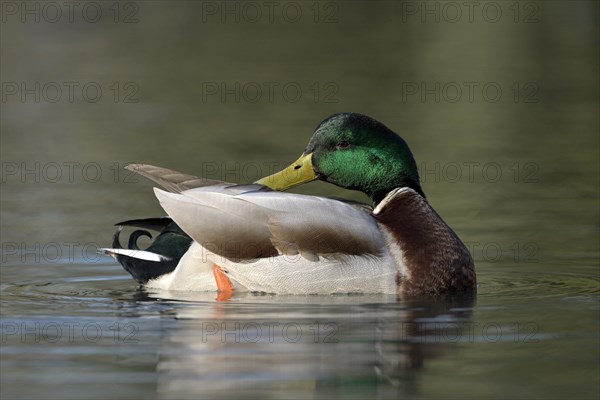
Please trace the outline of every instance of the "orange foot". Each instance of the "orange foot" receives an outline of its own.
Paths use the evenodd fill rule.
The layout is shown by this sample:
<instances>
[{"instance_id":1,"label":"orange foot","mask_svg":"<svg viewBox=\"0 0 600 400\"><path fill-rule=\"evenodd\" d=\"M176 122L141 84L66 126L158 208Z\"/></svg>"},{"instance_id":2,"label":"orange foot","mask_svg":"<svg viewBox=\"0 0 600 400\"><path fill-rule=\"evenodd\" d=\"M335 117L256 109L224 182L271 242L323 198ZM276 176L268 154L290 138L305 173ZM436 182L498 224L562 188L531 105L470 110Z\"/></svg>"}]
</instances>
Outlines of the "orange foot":
<instances>
[{"instance_id":1,"label":"orange foot","mask_svg":"<svg viewBox=\"0 0 600 400\"><path fill-rule=\"evenodd\" d=\"M225 273L221 269L217 264L213 264L213 273L217 286L218 293L215 301L228 301L232 297L233 293L233 286L231 282Z\"/></svg>"}]
</instances>

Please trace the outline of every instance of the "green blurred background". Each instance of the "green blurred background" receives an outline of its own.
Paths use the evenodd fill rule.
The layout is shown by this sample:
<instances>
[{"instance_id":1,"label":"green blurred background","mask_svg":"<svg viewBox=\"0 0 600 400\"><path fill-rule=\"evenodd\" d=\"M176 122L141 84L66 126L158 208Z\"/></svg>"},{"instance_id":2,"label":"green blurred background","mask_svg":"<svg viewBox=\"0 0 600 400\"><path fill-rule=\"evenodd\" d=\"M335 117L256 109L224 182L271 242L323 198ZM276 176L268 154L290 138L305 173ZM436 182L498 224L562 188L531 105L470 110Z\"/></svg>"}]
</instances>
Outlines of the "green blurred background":
<instances>
[{"instance_id":1,"label":"green blurred background","mask_svg":"<svg viewBox=\"0 0 600 400\"><path fill-rule=\"evenodd\" d=\"M408 140L420 166L424 187L434 205L470 226L491 224L501 211L515 215L502 223L519 225L542 207L552 214L574 212L572 201L590 199L584 221L597 220L598 168L598 5L596 1L488 2L466 5L454 2L351 1L347 2L144 2L90 2L68 7L54 2L2 2L2 175L3 235L20 240L34 233L42 240L69 234L74 222L94 239L99 227L93 216L110 211L110 220L161 212L146 186L132 183L118 169L128 162L151 163L190 173L240 182L250 181L292 160L302 152L315 125L332 113L343 111L361 112L380 120ZM317 182L299 191L339 194L339 190ZM36 228L14 229L30 221ZM52 222L39 224L52 214Z\"/></svg>"},{"instance_id":2,"label":"green blurred background","mask_svg":"<svg viewBox=\"0 0 600 400\"><path fill-rule=\"evenodd\" d=\"M460 358L440 358L423 386L410 392L413 397L549 397L598 398L599 95L599 3L595 1L493 1L471 2L404 1L293 1L289 2L173 1L20 2L1 1L0 117L2 282L2 314L27 320L50 314L98 316L115 308L133 309L134 316L155 316L154 308L138 310L138 303L130 299L135 284L111 261L94 259L95 247L109 245L116 221L163 215L147 181L129 175L121 168L128 162L150 163L214 179L248 183L298 158L318 122L335 112L352 111L373 116L404 137L414 152L429 201L471 249L476 262L480 287L474 318L480 322L538 324L541 343L537 346L494 346L487 343L465 347ZM49 347L62 355L47 359L51 367L72 377L44 381L37 353L24 344L4 347L3 395L44 397L48 390L63 396L91 397L101 389L114 396L178 397L168 390L158 393L135 373L154 370L154 359L123 366L132 382L109 388L92 376L78 376L79 368L94 374L116 366L104 358L125 349L65 348ZM357 378L336 370L335 358L322 359L319 351L310 359L345 382L360 382L372 369L369 360ZM364 196L317 182L294 190L302 193L334 195L366 200ZM167 339L166 354L179 348L169 342L170 331L182 328L170 319L157 329ZM295 350L284 347L277 365L296 365ZM170 303L157 311L163 319L183 310ZM218 349L212 349L212 367L227 369ZM52 242L64 253L54 258L40 250ZM76 258L65 259L67 244L74 242ZM300 385L297 394L312 396L315 392ZM261 319L261 308L243 310ZM173 376L185 381L187 371L175 371ZM252 372L264 364L242 363ZM100 385L90 392L82 383ZM149 349L160 345L152 335ZM359 342L368 346L369 340L357 335ZM382 383L362 382L371 389ZM97 275L97 283L82 279Z\"/></svg>"}]
</instances>

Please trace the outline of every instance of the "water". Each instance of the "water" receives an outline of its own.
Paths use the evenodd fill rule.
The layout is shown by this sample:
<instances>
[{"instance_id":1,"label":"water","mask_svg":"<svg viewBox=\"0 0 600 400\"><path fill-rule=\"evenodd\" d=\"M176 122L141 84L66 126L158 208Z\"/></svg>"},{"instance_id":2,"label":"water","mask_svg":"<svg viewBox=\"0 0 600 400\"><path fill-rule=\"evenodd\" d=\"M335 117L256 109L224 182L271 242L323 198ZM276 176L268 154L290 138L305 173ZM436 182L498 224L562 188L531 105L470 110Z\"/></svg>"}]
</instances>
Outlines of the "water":
<instances>
[{"instance_id":1,"label":"water","mask_svg":"<svg viewBox=\"0 0 600 400\"><path fill-rule=\"evenodd\" d=\"M411 16L413 2L379 2L375 5L359 2L321 3L317 22L313 22L314 3L297 2L306 18L292 24L282 17L253 23L240 11L240 23L207 14L209 2L137 2L120 13L116 24L109 3L100 3L104 12L100 21L23 22L9 13L1 28L3 100L0 120L2 169L1 212L1 398L508 398L599 398L599 379L598 147L598 5L594 2L523 2L517 18L513 3L496 1L504 15L496 24L480 19L451 23ZM476 262L480 290L475 298L398 300L393 296L307 296L236 295L228 302L217 302L213 293L141 292L117 263L95 254L95 248L108 245L117 220L163 215L147 181L129 176L121 167L130 161L152 163L208 177L248 183L298 157L316 124L331 113L350 110L374 116L402 135L413 149L430 202L471 249ZM100 85L103 96L93 103L80 92L52 103L52 82L65 89L65 82ZM295 191L365 200L364 196L320 183L312 183ZM472 102L466 91L475 84L503 90L497 102L475 90ZM268 82L303 90L297 101L279 91L267 97ZM39 95L5 94L24 82L30 89L40 82ZM125 23L121 19L133 12L139 22ZM252 94L258 87L264 95L254 102ZM321 20L333 12L334 22Z\"/></svg>"}]
</instances>

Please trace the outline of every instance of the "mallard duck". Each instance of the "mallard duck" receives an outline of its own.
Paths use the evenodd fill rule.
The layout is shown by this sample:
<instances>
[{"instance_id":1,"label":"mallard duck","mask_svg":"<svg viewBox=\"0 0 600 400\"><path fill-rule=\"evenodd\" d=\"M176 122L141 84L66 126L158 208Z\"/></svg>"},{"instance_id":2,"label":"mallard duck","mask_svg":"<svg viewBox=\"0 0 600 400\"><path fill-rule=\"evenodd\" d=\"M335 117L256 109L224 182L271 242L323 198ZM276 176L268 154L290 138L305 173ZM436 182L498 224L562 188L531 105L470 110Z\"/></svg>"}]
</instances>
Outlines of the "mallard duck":
<instances>
[{"instance_id":1,"label":"mallard duck","mask_svg":"<svg viewBox=\"0 0 600 400\"><path fill-rule=\"evenodd\" d=\"M318 125L301 157L283 170L245 186L204 179L149 165L133 164L126 168L159 183L165 190L154 188L155 194L168 217L123 222L118 225L144 228L131 233L127 249L122 248L119 241L120 228L115 235L112 249L100 249L105 253L114 256L139 283L149 288L195 291L216 290L227 294L237 290L283 294L386 293L402 295L475 291L476 277L472 258L464 244L429 204L420 185L416 163L406 142L383 124L369 117L354 113L339 113L326 119ZM364 192L371 200L373 205L322 197L280 192L317 179L345 188ZM161 232L147 249L139 250L136 243L140 235L151 236L147 228Z\"/></svg>"}]
</instances>

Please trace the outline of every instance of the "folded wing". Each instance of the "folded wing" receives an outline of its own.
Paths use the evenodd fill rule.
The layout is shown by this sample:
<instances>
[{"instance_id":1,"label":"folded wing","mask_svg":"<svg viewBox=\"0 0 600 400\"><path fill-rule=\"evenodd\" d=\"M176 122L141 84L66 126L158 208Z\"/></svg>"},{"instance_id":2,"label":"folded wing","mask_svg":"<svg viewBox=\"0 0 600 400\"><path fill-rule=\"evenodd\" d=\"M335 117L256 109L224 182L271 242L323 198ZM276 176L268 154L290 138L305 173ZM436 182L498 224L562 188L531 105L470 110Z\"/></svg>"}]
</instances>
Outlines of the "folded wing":
<instances>
[{"instance_id":1,"label":"folded wing","mask_svg":"<svg viewBox=\"0 0 600 400\"><path fill-rule=\"evenodd\" d=\"M367 211L346 203L326 198L257 190L250 185L238 194L233 194L217 187L203 187L184 191L180 193L170 193L155 188L156 196L167 213L185 232L209 251L231 260L241 261L287 254L299 254L307 260L316 261L322 257L339 258L356 255L365 256L379 256L384 253L385 242L377 224Z\"/></svg>"}]
</instances>

